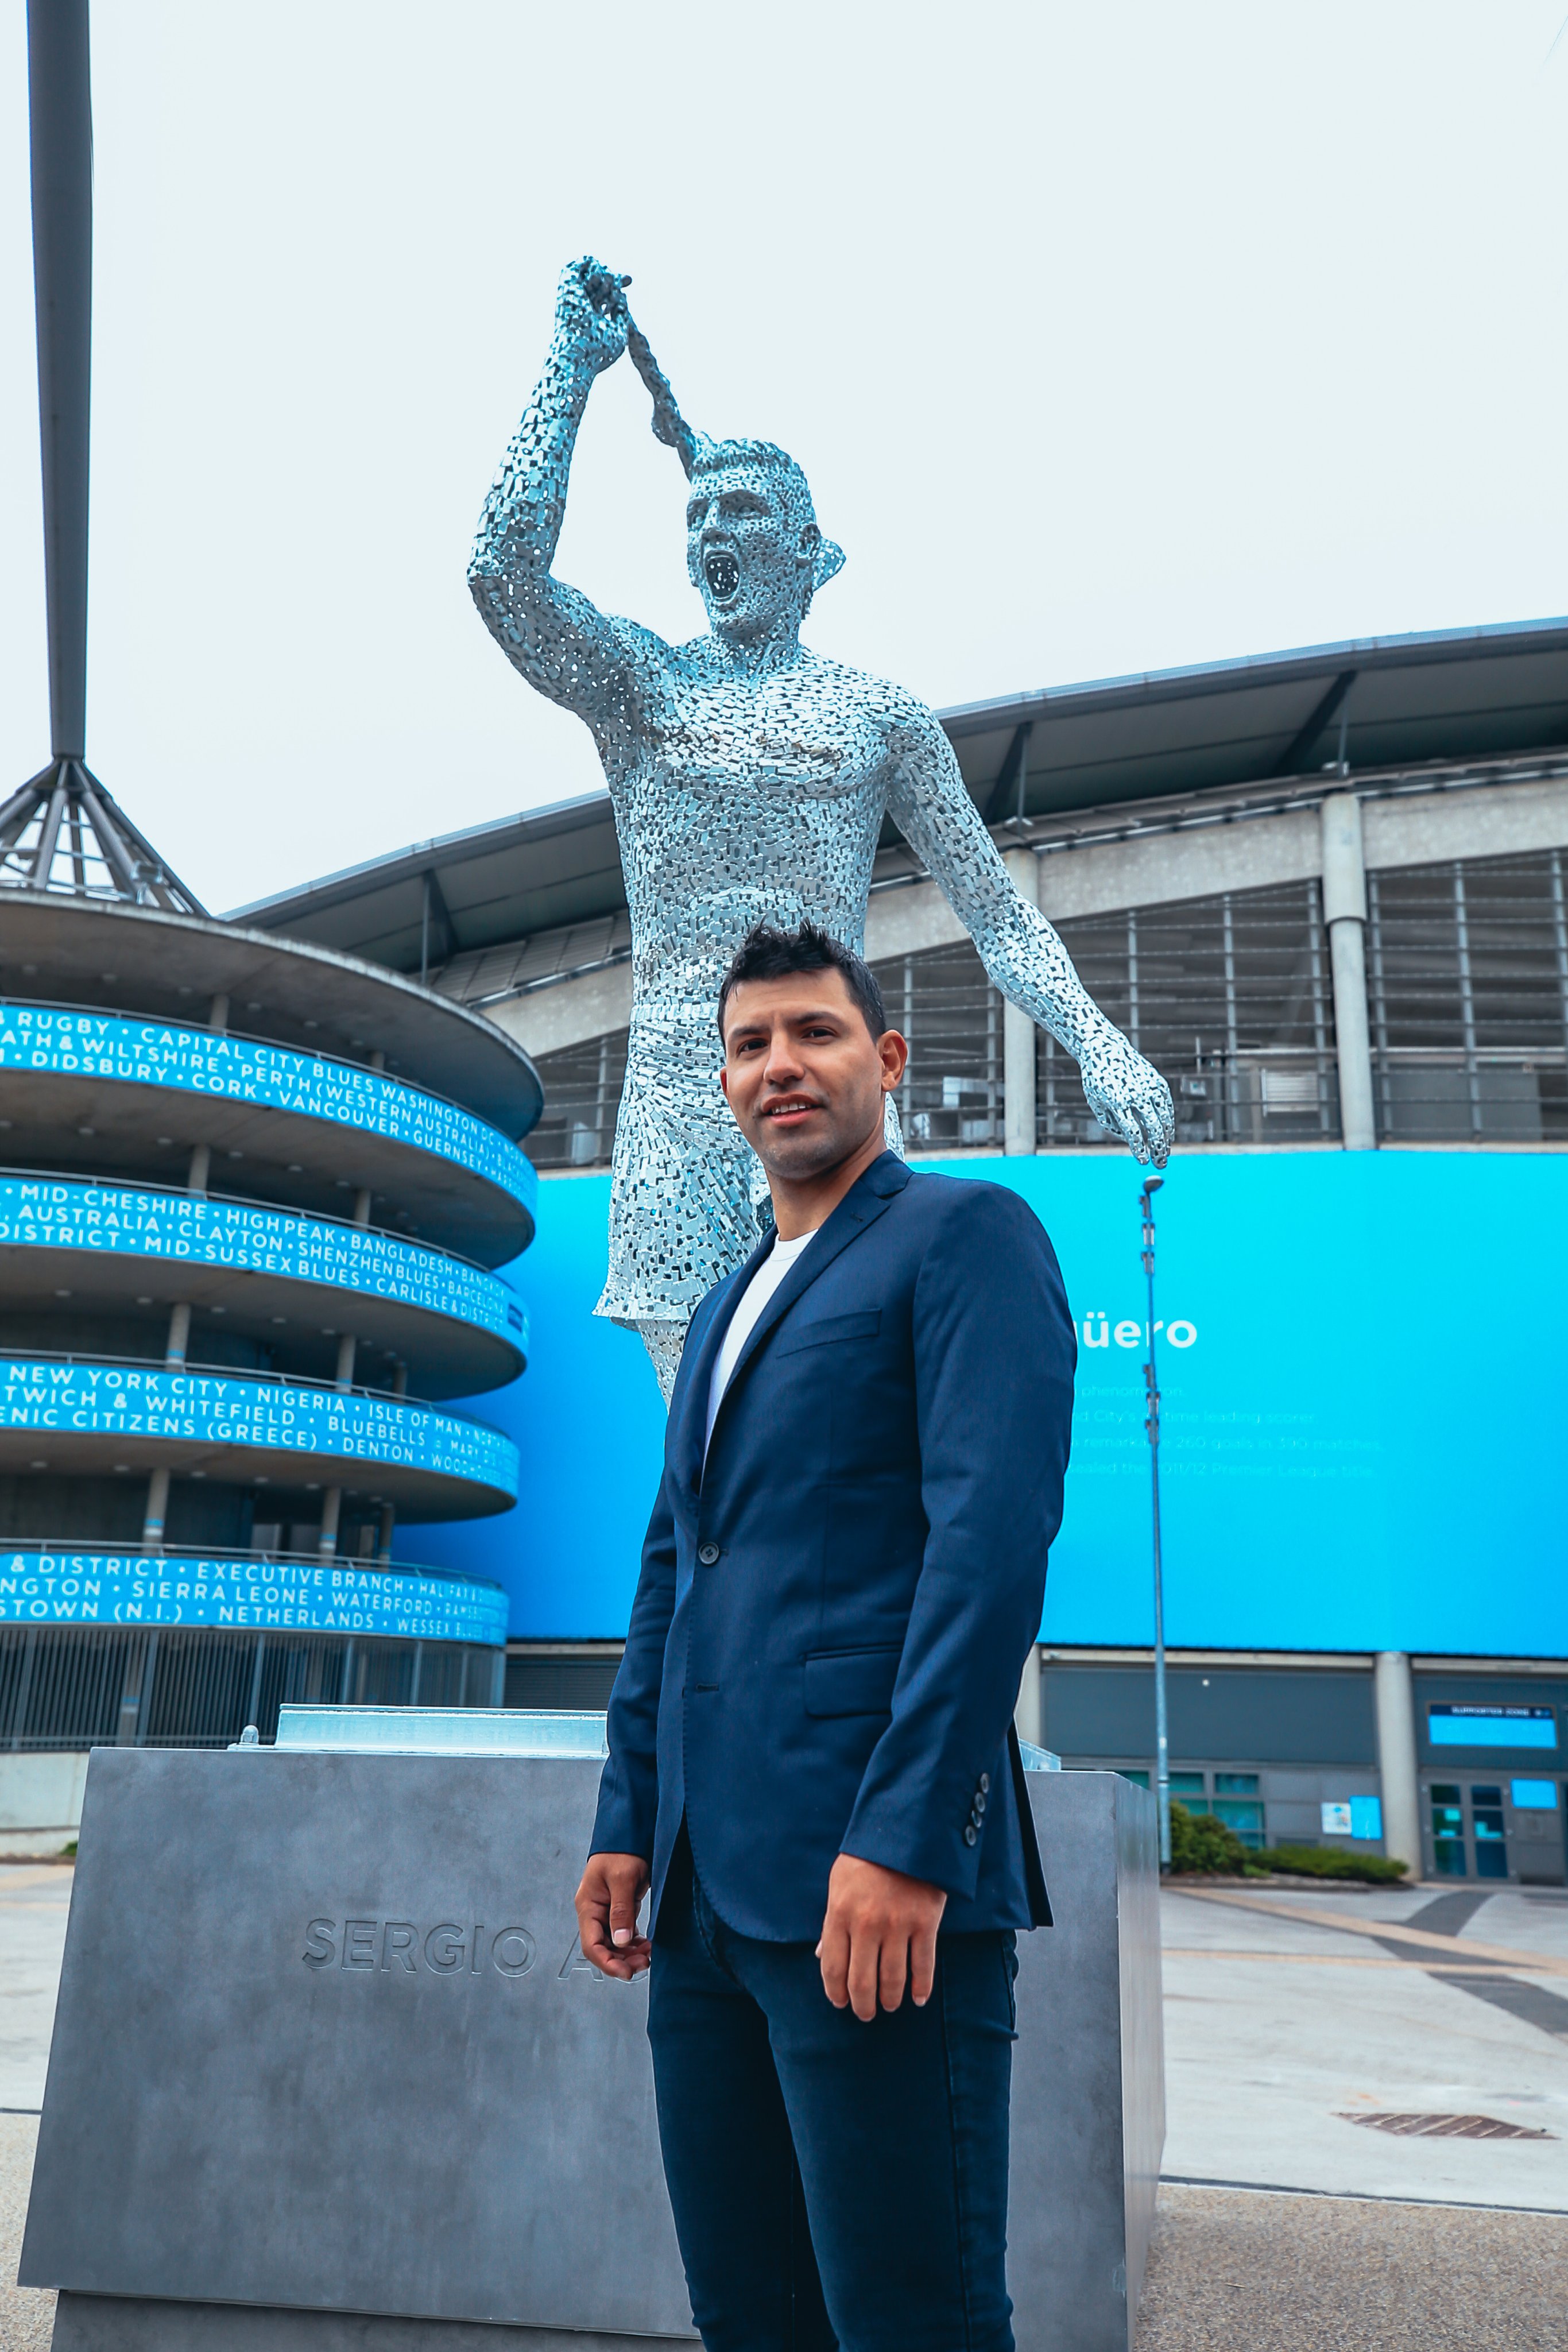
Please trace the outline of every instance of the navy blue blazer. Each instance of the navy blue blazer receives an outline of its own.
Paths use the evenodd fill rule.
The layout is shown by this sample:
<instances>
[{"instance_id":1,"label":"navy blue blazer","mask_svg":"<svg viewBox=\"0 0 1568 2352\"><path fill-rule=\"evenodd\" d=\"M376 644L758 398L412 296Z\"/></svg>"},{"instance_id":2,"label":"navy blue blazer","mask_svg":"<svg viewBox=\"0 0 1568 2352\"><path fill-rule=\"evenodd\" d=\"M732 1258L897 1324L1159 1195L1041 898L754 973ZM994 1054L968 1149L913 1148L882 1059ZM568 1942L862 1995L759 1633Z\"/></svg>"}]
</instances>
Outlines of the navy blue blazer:
<instances>
[{"instance_id":1,"label":"navy blue blazer","mask_svg":"<svg viewBox=\"0 0 1568 2352\"><path fill-rule=\"evenodd\" d=\"M844 1851L946 1889L944 1931L1029 1927L1051 1916L1010 1728L1020 1674L1040 1625L1049 1548L1061 1521L1076 1342L1057 1261L1042 1226L1017 1194L990 1183L915 1172L887 1152L861 1177L796 1262L747 1340L723 1399L704 1466L704 1433L711 1370L735 1304L769 1244L712 1290L694 1316L671 1402L663 1478L644 1545L625 1653L614 1685L593 1848L650 1858L653 1919L684 1815L702 1885L721 1919L754 1939L816 1940L834 1858Z\"/></svg>"}]
</instances>

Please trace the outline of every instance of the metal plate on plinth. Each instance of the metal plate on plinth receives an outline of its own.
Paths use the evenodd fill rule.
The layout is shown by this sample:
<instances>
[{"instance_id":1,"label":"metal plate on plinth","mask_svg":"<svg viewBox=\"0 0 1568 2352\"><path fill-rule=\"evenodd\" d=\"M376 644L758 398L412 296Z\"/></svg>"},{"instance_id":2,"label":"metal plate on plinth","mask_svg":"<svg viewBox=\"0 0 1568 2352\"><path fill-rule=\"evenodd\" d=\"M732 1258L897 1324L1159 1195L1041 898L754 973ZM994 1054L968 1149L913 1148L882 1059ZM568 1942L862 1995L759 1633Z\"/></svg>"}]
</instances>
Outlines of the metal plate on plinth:
<instances>
[{"instance_id":1,"label":"metal plate on plinth","mask_svg":"<svg viewBox=\"0 0 1568 2352\"><path fill-rule=\"evenodd\" d=\"M286 1704L280 1707L275 1745L254 1751L263 1757L282 1752L453 1755L602 1759L607 1756L606 1717L602 1711L447 1708L414 1706L361 1706Z\"/></svg>"}]
</instances>

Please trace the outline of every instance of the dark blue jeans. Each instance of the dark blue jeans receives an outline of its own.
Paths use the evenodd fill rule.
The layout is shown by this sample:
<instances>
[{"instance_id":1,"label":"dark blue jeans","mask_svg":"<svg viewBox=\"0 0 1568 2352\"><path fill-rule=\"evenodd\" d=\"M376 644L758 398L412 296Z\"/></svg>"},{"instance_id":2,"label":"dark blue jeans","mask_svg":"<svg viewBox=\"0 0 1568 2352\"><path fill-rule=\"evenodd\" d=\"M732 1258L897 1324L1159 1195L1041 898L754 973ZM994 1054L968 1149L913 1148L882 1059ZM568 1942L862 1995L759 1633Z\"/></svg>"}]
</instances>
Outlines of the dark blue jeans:
<instances>
[{"instance_id":1,"label":"dark blue jeans","mask_svg":"<svg viewBox=\"0 0 1568 2352\"><path fill-rule=\"evenodd\" d=\"M661 1906L651 1970L649 2021L664 2169L696 2324L710 2352L1014 2352L1004 2273L1015 1937L1000 1932L940 1937L935 1991L923 2010L909 2000L866 2024L828 2002L811 1945L759 1942L735 1933L716 1916L695 1873L684 1836Z\"/></svg>"}]
</instances>

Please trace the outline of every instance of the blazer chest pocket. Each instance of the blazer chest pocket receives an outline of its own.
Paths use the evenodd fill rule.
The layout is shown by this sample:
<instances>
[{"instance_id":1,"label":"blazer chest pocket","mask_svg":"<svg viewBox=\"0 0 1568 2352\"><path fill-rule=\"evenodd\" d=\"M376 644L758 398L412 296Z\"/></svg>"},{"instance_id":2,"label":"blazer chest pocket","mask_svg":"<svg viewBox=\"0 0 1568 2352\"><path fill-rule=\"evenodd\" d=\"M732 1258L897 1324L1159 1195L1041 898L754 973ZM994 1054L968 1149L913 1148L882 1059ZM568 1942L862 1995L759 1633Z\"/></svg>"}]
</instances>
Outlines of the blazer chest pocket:
<instances>
[{"instance_id":1,"label":"blazer chest pocket","mask_svg":"<svg viewBox=\"0 0 1568 2352\"><path fill-rule=\"evenodd\" d=\"M809 1654L804 1665L805 1712L810 1717L826 1717L889 1712L902 1654L901 1646Z\"/></svg>"},{"instance_id":2,"label":"blazer chest pocket","mask_svg":"<svg viewBox=\"0 0 1568 2352\"><path fill-rule=\"evenodd\" d=\"M882 1313L879 1308L850 1313L802 1325L788 1335L781 1335L781 1341L776 1352L780 1356L831 1343L878 1336Z\"/></svg>"}]
</instances>

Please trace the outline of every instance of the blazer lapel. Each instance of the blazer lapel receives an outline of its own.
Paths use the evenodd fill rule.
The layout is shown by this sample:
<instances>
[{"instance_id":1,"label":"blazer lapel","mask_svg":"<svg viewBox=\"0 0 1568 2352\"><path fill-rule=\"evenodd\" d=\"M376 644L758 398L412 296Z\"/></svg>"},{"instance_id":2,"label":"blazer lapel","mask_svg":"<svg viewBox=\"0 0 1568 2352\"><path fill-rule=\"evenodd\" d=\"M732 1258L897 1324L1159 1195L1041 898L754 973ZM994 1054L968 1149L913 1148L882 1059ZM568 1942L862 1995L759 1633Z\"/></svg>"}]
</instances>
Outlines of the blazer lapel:
<instances>
[{"instance_id":1,"label":"blazer lapel","mask_svg":"<svg viewBox=\"0 0 1568 2352\"><path fill-rule=\"evenodd\" d=\"M885 1152L869 1168L823 1224L768 1302L740 1351L720 1405L720 1417L735 1394L747 1369L779 1321L841 1251L883 1213L890 1201L910 1181L908 1166L894 1153Z\"/></svg>"},{"instance_id":2,"label":"blazer lapel","mask_svg":"<svg viewBox=\"0 0 1568 2352\"><path fill-rule=\"evenodd\" d=\"M698 1337L695 1352L683 1352L677 1396L672 1400L671 1449L678 1491L694 1496L699 1487L706 1439L706 1403L714 1363L737 1300L773 1244L770 1230L746 1261L710 1297L712 1308Z\"/></svg>"}]
</instances>

